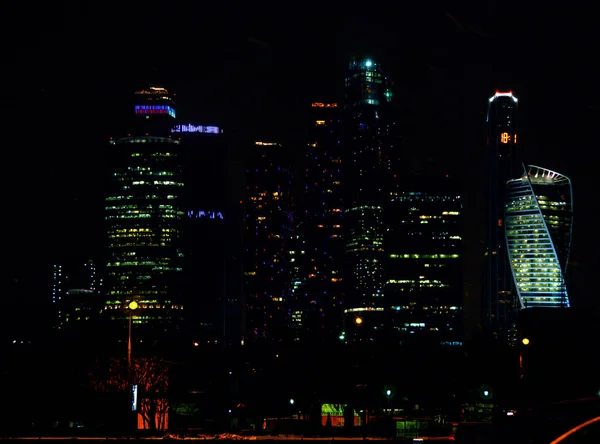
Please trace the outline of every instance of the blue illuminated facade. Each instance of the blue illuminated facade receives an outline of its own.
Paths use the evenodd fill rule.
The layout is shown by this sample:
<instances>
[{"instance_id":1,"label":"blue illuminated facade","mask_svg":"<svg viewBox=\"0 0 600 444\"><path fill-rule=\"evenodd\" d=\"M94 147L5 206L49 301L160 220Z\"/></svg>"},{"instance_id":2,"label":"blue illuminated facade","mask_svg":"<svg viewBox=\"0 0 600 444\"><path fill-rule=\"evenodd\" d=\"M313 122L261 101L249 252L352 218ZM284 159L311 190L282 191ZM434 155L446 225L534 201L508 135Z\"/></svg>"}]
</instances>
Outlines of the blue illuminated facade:
<instances>
[{"instance_id":1,"label":"blue illuminated facade","mask_svg":"<svg viewBox=\"0 0 600 444\"><path fill-rule=\"evenodd\" d=\"M176 117L174 109L169 106L163 105L136 105L135 110L136 114L166 114L174 118Z\"/></svg>"},{"instance_id":2,"label":"blue illuminated facade","mask_svg":"<svg viewBox=\"0 0 600 444\"><path fill-rule=\"evenodd\" d=\"M188 210L186 214L189 218L196 219L218 219L223 220L225 215L220 211L215 211L193 210Z\"/></svg>"},{"instance_id":3,"label":"blue illuminated facade","mask_svg":"<svg viewBox=\"0 0 600 444\"><path fill-rule=\"evenodd\" d=\"M508 193L506 209L506 240L511 269L521 309L538 308L558 308L569 307L570 303L566 283L566 273L570 251L573 219L572 188L570 179L562 174L541 167L529 165L521 178L510 180L507 185Z\"/></svg>"},{"instance_id":4,"label":"blue illuminated facade","mask_svg":"<svg viewBox=\"0 0 600 444\"><path fill-rule=\"evenodd\" d=\"M198 133L215 134L219 134L223 133L223 129L222 129L217 126L212 126L189 124L180 124L174 126L171 131L173 133Z\"/></svg>"},{"instance_id":5,"label":"blue illuminated facade","mask_svg":"<svg viewBox=\"0 0 600 444\"><path fill-rule=\"evenodd\" d=\"M170 137L176 115L175 110L175 103L167 89L161 86L153 85L145 89L135 91L134 96L134 118L130 128L131 134Z\"/></svg>"}]
</instances>

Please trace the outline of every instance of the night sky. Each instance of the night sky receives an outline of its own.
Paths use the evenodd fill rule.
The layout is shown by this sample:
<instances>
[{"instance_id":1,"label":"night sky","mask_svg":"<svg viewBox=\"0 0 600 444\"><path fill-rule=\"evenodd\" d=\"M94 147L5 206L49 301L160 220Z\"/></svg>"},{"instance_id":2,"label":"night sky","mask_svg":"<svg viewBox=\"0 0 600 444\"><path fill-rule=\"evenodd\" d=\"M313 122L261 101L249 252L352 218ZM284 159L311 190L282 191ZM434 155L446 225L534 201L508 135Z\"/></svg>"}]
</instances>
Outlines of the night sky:
<instances>
[{"instance_id":1,"label":"night sky","mask_svg":"<svg viewBox=\"0 0 600 444\"><path fill-rule=\"evenodd\" d=\"M4 31L8 52L2 56L2 69L7 76L2 93L6 186L4 214L7 222L4 257L10 261L8 278L34 287L37 297L50 298L48 282L36 275L54 258L96 250L102 238L97 228L101 214L103 148L119 126L132 91L158 81L177 94L178 112L199 123L251 129L268 137L296 127L304 109L312 100L336 100L341 90L347 57L353 51L377 57L396 85L396 98L407 156L427 156L464 181L476 183L483 173L486 100L497 90L511 90L519 99L519 136L528 162L561 172L573 180L575 216L571 274L575 305L591 305L594 296L585 291L585 280L590 274L596 245L593 227L596 183L591 180L598 140L596 131L600 108L598 55L600 48L596 13L572 2L550 6L545 2L476 2L415 3L423 6L402 6L405 2L368 2L358 11L306 3L282 3L280 8L253 3L216 2L219 6L182 2L133 2L126 7L112 2L83 2L83 6L24 5L9 9L8 16L15 27ZM476 205L477 199L466 196L465 206Z\"/></svg>"}]
</instances>

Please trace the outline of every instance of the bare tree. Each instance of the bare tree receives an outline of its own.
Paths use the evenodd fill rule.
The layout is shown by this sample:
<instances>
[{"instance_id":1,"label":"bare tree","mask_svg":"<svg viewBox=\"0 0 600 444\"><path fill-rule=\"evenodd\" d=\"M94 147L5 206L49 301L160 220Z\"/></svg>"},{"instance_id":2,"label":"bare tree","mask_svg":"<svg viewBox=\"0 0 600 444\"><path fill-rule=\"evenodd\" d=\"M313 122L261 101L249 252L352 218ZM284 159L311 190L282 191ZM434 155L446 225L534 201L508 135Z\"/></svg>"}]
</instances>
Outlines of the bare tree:
<instances>
[{"instance_id":1,"label":"bare tree","mask_svg":"<svg viewBox=\"0 0 600 444\"><path fill-rule=\"evenodd\" d=\"M99 392L120 392L129 391L130 385L137 385L139 395L139 412L143 419L145 428L153 431L166 429L167 414L169 406L167 395L168 387L168 365L163 361L157 358L134 358L131 363L131 383L127 360L122 358L112 358L107 365L101 365L99 362L90 374L90 382L93 389Z\"/></svg>"}]
</instances>

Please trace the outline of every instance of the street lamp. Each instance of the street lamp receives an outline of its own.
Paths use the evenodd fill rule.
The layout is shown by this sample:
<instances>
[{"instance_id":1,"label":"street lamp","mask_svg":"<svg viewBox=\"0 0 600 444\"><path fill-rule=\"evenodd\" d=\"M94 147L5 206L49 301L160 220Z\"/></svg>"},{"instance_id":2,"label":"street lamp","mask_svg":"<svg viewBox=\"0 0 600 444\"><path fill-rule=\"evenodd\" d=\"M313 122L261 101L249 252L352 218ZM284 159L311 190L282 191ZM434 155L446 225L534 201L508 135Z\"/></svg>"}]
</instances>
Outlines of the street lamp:
<instances>
[{"instance_id":1,"label":"street lamp","mask_svg":"<svg viewBox=\"0 0 600 444\"><path fill-rule=\"evenodd\" d=\"M128 353L127 360L129 372L131 372L131 360L132 338L132 318L133 312L139 308L139 304L135 301L131 301L128 305L129 312L128 327Z\"/></svg>"},{"instance_id":2,"label":"street lamp","mask_svg":"<svg viewBox=\"0 0 600 444\"><path fill-rule=\"evenodd\" d=\"M134 414L136 410L136 400L134 394L134 389L132 377L132 360L131 356L132 352L132 322L133 312L139 308L139 304L135 301L130 301L127 307L129 309L128 324L128 347L127 352L128 380L129 402L129 407ZM128 428L131 427L131 423L133 422L133 417L128 423Z\"/></svg>"},{"instance_id":3,"label":"street lamp","mask_svg":"<svg viewBox=\"0 0 600 444\"><path fill-rule=\"evenodd\" d=\"M520 374L519 375L520 379L523 379L525 374L524 363L524 348L530 345L530 340L526 337L524 337L521 342L522 342L522 346L520 347L519 354L519 370Z\"/></svg>"}]
</instances>

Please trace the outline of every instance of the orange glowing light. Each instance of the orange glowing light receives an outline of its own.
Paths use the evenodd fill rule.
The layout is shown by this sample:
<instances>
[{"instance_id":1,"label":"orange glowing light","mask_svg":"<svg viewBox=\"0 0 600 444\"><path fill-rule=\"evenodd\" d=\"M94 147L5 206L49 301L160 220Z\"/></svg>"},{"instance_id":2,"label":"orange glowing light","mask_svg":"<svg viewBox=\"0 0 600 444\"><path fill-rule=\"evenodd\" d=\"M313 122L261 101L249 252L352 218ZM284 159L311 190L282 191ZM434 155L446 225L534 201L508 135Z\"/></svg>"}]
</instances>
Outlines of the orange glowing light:
<instances>
[{"instance_id":1,"label":"orange glowing light","mask_svg":"<svg viewBox=\"0 0 600 444\"><path fill-rule=\"evenodd\" d=\"M517 134L514 134L513 141L514 144L518 143L517 142Z\"/></svg>"},{"instance_id":2,"label":"orange glowing light","mask_svg":"<svg viewBox=\"0 0 600 444\"><path fill-rule=\"evenodd\" d=\"M313 102L311 105L311 107L316 108L335 108L337 107L337 103L329 103Z\"/></svg>"},{"instance_id":3,"label":"orange glowing light","mask_svg":"<svg viewBox=\"0 0 600 444\"><path fill-rule=\"evenodd\" d=\"M574 427L556 439L551 442L550 444L557 444L562 442L571 435L575 433L579 430L593 423L600 421L600 416L598 416L582 423Z\"/></svg>"},{"instance_id":4,"label":"orange glowing light","mask_svg":"<svg viewBox=\"0 0 600 444\"><path fill-rule=\"evenodd\" d=\"M501 143L506 144L510 141L510 137L509 133L505 132L501 134L501 138L500 139Z\"/></svg>"},{"instance_id":5,"label":"orange glowing light","mask_svg":"<svg viewBox=\"0 0 600 444\"><path fill-rule=\"evenodd\" d=\"M355 319L355 323L358 325L362 324L363 321L362 318L358 317Z\"/></svg>"}]
</instances>

